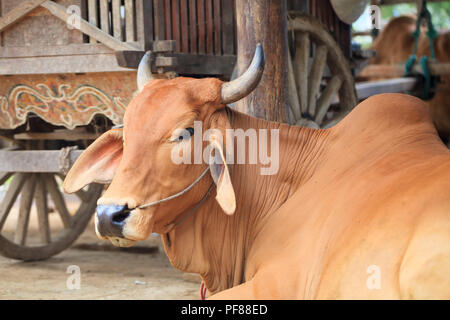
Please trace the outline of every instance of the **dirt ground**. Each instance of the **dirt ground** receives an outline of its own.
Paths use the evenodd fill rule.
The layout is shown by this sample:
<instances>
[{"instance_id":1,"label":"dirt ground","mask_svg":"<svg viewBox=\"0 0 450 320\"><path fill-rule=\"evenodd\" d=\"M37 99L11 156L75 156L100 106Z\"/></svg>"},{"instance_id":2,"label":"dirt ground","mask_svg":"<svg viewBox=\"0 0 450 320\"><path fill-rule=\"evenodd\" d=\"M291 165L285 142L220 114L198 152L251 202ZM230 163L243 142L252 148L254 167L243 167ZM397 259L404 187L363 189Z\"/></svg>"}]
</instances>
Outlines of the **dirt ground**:
<instances>
[{"instance_id":1,"label":"dirt ground","mask_svg":"<svg viewBox=\"0 0 450 320\"><path fill-rule=\"evenodd\" d=\"M171 266L160 245L160 238L155 236L130 248L115 248L109 243L97 239L92 220L84 232L72 246L61 253L45 261L33 262L24 262L8 259L0 256L0 299L199 299L200 278L195 275L184 274ZM78 266L80 271L80 289L69 289L66 282L72 280L73 273L67 273L69 266ZM11 228L14 230L15 221L11 220L5 225L5 229ZM30 220L30 228L32 228L33 220Z\"/></svg>"}]
</instances>

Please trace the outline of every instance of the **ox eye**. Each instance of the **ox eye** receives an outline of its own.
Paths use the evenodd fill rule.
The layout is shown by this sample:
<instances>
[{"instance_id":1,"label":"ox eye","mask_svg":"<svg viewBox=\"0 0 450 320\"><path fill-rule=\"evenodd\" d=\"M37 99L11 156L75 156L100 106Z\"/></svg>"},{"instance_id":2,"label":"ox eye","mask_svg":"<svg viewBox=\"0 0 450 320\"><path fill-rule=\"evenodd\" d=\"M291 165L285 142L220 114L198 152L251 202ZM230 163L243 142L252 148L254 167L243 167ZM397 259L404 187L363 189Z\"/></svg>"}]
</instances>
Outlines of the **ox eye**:
<instances>
[{"instance_id":1,"label":"ox eye","mask_svg":"<svg viewBox=\"0 0 450 320\"><path fill-rule=\"evenodd\" d=\"M176 140L177 141L189 140L190 138L194 133L194 128L190 127L189 127L184 130L183 129L183 134L180 134Z\"/></svg>"}]
</instances>

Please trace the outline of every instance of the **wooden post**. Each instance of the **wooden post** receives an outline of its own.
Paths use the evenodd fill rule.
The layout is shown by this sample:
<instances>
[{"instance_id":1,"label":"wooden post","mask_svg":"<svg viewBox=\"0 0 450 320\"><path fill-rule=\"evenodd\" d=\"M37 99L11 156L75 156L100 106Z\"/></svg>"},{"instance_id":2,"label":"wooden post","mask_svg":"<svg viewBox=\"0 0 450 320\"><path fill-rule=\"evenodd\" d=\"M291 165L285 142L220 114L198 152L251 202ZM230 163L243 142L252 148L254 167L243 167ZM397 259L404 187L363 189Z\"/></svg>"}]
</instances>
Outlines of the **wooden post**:
<instances>
[{"instance_id":1,"label":"wooden post","mask_svg":"<svg viewBox=\"0 0 450 320\"><path fill-rule=\"evenodd\" d=\"M261 81L257 88L247 97L235 103L235 109L268 120L283 122L289 122L289 116L287 100L288 94L287 67L288 56L286 16L286 1L260 0L256 1L236 0L237 38L237 50L238 54L237 63L239 75L243 73L250 64L257 43L262 43L265 55L265 70Z\"/></svg>"}]
</instances>

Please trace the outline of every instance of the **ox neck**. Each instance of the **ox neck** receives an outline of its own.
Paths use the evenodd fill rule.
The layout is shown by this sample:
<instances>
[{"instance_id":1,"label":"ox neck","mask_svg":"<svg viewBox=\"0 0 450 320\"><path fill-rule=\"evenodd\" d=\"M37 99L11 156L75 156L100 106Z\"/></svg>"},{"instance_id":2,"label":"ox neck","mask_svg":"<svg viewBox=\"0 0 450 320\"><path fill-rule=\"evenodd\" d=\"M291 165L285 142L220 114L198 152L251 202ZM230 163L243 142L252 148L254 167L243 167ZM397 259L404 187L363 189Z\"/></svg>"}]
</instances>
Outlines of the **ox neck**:
<instances>
[{"instance_id":1,"label":"ox neck","mask_svg":"<svg viewBox=\"0 0 450 320\"><path fill-rule=\"evenodd\" d=\"M195 214L189 217L180 225L162 237L167 255L174 266L182 271L201 274L209 292L213 294L240 284L251 278L247 259L251 252L253 244L263 227L270 223L270 217L296 190L312 176L325 148L328 134L327 130L317 130L262 120L233 110L216 112L214 116L232 118L233 129L279 129L279 169L276 175L260 175L260 165L238 164L233 165L231 177L236 196L237 209L233 216L226 216L213 197L209 196Z\"/></svg>"}]
</instances>

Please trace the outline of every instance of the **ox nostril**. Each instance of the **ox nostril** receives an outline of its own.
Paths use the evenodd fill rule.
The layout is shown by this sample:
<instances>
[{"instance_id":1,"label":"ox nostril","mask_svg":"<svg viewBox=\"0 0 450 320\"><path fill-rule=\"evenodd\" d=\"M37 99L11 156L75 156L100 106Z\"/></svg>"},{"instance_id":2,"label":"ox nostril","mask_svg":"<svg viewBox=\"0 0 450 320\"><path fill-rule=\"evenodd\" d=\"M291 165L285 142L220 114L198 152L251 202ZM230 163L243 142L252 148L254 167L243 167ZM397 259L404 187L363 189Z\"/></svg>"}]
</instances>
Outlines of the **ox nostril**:
<instances>
[{"instance_id":1,"label":"ox nostril","mask_svg":"<svg viewBox=\"0 0 450 320\"><path fill-rule=\"evenodd\" d=\"M128 211L122 211L124 212L119 212L113 215L112 220L113 222L117 223L121 223L125 220L127 219L130 214L130 212Z\"/></svg>"},{"instance_id":2,"label":"ox nostril","mask_svg":"<svg viewBox=\"0 0 450 320\"><path fill-rule=\"evenodd\" d=\"M122 230L125 225L125 220L129 217L130 213L130 209L126 206L118 205L98 205L96 210L97 224L96 223L98 233L102 236L108 236L123 237Z\"/></svg>"}]
</instances>

